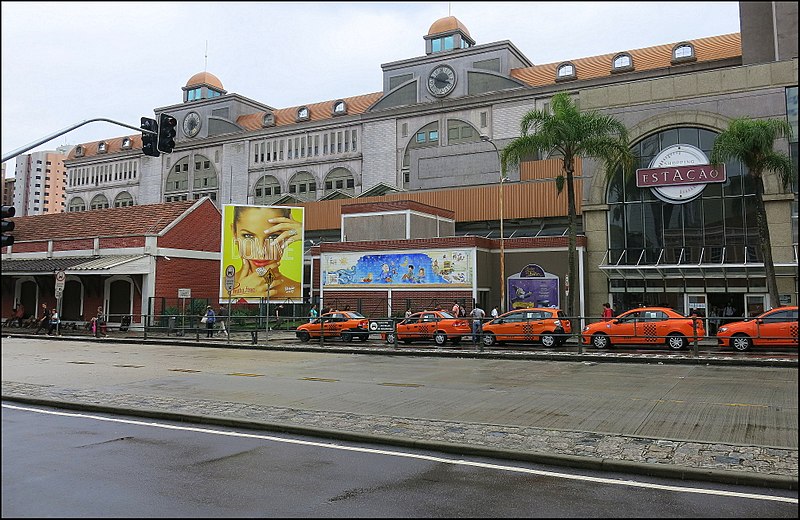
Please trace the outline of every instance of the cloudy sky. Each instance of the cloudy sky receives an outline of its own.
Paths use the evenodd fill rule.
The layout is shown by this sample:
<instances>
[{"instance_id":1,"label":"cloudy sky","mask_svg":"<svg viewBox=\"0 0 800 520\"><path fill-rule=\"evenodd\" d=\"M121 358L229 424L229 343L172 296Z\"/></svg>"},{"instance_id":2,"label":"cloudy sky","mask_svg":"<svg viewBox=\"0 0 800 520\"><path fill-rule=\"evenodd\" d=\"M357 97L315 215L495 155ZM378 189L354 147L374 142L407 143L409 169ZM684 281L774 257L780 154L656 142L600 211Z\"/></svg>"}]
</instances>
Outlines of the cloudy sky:
<instances>
[{"instance_id":1,"label":"cloudy sky","mask_svg":"<svg viewBox=\"0 0 800 520\"><path fill-rule=\"evenodd\" d=\"M382 64L424 55L424 37L435 20L451 15L460 19L478 45L508 40L536 65L740 31L737 2L229 2L2 2L2 143L3 155L88 119L107 118L139 127L140 116L153 116L154 109L182 102L182 88L193 74L206 70L219 78L226 90L278 108L289 107L382 91ZM95 121L33 149L42 150L136 133L111 123ZM7 175L14 173L14 159L6 165Z\"/></svg>"}]
</instances>

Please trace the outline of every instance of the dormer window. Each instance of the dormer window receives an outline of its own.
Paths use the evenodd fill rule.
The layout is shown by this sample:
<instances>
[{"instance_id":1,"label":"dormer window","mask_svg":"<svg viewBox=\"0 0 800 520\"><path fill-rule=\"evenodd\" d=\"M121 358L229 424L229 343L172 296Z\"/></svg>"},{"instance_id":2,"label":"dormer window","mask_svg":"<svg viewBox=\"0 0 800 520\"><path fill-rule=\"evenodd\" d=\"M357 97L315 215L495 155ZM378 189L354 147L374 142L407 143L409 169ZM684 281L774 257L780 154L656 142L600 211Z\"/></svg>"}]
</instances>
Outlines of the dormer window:
<instances>
[{"instance_id":1,"label":"dormer window","mask_svg":"<svg viewBox=\"0 0 800 520\"><path fill-rule=\"evenodd\" d=\"M262 127L266 128L267 127L271 127L275 125L275 117L273 113L272 112L268 112L263 115L262 120Z\"/></svg>"},{"instance_id":2,"label":"dormer window","mask_svg":"<svg viewBox=\"0 0 800 520\"><path fill-rule=\"evenodd\" d=\"M340 101L336 101L333 105L333 115L343 115L347 113L347 107L344 101L342 100L338 100Z\"/></svg>"},{"instance_id":3,"label":"dormer window","mask_svg":"<svg viewBox=\"0 0 800 520\"><path fill-rule=\"evenodd\" d=\"M107 144L104 142L100 142L98 145L98 153L106 153L107 151Z\"/></svg>"},{"instance_id":4,"label":"dormer window","mask_svg":"<svg viewBox=\"0 0 800 520\"><path fill-rule=\"evenodd\" d=\"M122 147L123 149L127 149L131 148L131 139L127 137L124 137L122 143Z\"/></svg>"},{"instance_id":5,"label":"dormer window","mask_svg":"<svg viewBox=\"0 0 800 520\"><path fill-rule=\"evenodd\" d=\"M696 59L694 48L690 43L681 43L676 45L673 49L672 54L672 63L677 63L691 61L695 61Z\"/></svg>"},{"instance_id":6,"label":"dormer window","mask_svg":"<svg viewBox=\"0 0 800 520\"><path fill-rule=\"evenodd\" d=\"M571 63L564 63L557 68L556 81L564 81L569 80L576 79L576 70L575 66Z\"/></svg>"},{"instance_id":7,"label":"dormer window","mask_svg":"<svg viewBox=\"0 0 800 520\"><path fill-rule=\"evenodd\" d=\"M301 121L308 120L309 118L309 111L308 107L302 107L298 109L297 114L297 121Z\"/></svg>"},{"instance_id":8,"label":"dormer window","mask_svg":"<svg viewBox=\"0 0 800 520\"><path fill-rule=\"evenodd\" d=\"M75 147L75 156L78 157L83 157L85 152L83 146L79 146L81 145Z\"/></svg>"},{"instance_id":9,"label":"dormer window","mask_svg":"<svg viewBox=\"0 0 800 520\"><path fill-rule=\"evenodd\" d=\"M617 55L613 60L612 65L612 72L617 72L628 71L633 70L633 62L631 56L626 53Z\"/></svg>"}]
</instances>

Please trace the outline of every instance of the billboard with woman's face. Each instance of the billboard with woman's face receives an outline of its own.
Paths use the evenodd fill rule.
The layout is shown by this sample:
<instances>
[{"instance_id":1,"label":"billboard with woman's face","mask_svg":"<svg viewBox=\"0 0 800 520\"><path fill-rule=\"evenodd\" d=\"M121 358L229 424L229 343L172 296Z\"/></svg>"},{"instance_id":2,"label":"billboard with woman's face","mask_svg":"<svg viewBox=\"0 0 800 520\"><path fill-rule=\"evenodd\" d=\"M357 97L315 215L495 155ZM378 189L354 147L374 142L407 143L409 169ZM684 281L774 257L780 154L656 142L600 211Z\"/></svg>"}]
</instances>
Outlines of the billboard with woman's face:
<instances>
[{"instance_id":1,"label":"billboard with woman's face","mask_svg":"<svg viewBox=\"0 0 800 520\"><path fill-rule=\"evenodd\" d=\"M220 300L228 299L229 294L225 287L226 267L233 265L235 272L230 297L237 301L259 302L261 298L269 298L274 301L297 302L302 301L303 263L303 225L304 207L242 205L223 205L220 283Z\"/></svg>"}]
</instances>

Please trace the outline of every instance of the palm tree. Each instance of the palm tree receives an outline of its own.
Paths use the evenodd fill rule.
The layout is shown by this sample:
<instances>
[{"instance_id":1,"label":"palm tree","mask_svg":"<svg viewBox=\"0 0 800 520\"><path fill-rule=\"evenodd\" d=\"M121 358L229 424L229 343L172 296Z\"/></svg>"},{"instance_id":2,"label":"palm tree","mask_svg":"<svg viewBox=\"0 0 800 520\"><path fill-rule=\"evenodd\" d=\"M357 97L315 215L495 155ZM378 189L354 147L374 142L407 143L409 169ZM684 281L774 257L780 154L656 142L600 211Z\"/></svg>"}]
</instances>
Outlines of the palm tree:
<instances>
[{"instance_id":1,"label":"palm tree","mask_svg":"<svg viewBox=\"0 0 800 520\"><path fill-rule=\"evenodd\" d=\"M780 119L753 120L745 117L731 120L728 129L718 135L712 149L711 160L712 164L721 164L730 159L737 159L747 167L749 176L753 177L755 188L756 218L767 284L771 305L776 306L779 301L772 253L771 242L763 196L763 174L769 170L776 173L784 191L795 174L794 168L790 157L773 149L775 139L792 136L792 129L788 121Z\"/></svg>"},{"instance_id":2,"label":"palm tree","mask_svg":"<svg viewBox=\"0 0 800 520\"><path fill-rule=\"evenodd\" d=\"M608 179L622 166L626 172L631 171L634 159L628 145L627 131L624 125L613 117L603 115L593 111L581 112L566 91L553 96L551 100L552 112L540 110L531 110L524 115L521 122L521 135L506 146L501 153L501 166L503 178L510 164L518 165L521 160L531 157L561 156L562 160L562 172L556 179L557 194L562 193L565 183L567 188L569 249L568 254L568 275L573 288L568 293L566 311L571 320L575 317L576 283L576 244L577 240L575 191L573 181L576 157L592 157L602 162L605 175Z\"/></svg>"}]
</instances>

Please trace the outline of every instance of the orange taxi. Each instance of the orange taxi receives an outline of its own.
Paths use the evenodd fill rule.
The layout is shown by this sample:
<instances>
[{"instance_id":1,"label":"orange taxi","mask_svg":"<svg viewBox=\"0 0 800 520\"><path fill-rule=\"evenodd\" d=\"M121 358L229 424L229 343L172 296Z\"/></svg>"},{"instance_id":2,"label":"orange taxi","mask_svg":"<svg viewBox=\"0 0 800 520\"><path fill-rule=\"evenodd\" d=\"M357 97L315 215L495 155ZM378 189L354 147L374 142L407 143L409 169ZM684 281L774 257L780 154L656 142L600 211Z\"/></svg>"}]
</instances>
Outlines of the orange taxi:
<instances>
[{"instance_id":1,"label":"orange taxi","mask_svg":"<svg viewBox=\"0 0 800 520\"><path fill-rule=\"evenodd\" d=\"M310 322L298 326L295 332L297 338L304 342L308 341L312 338L318 338L323 334L325 338L330 337L340 337L344 342L349 342L356 338L363 342L367 340L370 334L368 327L368 319L364 316L357 312L351 311L336 311L326 313Z\"/></svg>"},{"instance_id":2,"label":"orange taxi","mask_svg":"<svg viewBox=\"0 0 800 520\"><path fill-rule=\"evenodd\" d=\"M464 336L472 336L471 323L465 318L458 318L445 311L423 311L413 314L396 325L397 340L408 344L414 341L433 340L436 345L443 346L448 340L457 345ZM395 332L390 332L383 335L387 343L395 343Z\"/></svg>"},{"instance_id":3,"label":"orange taxi","mask_svg":"<svg viewBox=\"0 0 800 520\"><path fill-rule=\"evenodd\" d=\"M630 344L656 345L665 344L672 350L679 350L687 348L689 344L689 340L694 338L696 325L696 336L701 339L705 334L703 320L699 318L686 317L672 309L663 307L644 307L627 311L608 321L599 321L585 326L582 333L582 343L600 349L606 348L613 345Z\"/></svg>"},{"instance_id":4,"label":"orange taxi","mask_svg":"<svg viewBox=\"0 0 800 520\"><path fill-rule=\"evenodd\" d=\"M491 346L511 341L516 342L540 342L546 347L556 347L564 343L571 332L571 325L561 310L550 308L526 308L522 309L516 309L503 314L483 325L483 334L482 338L484 345Z\"/></svg>"},{"instance_id":5,"label":"orange taxi","mask_svg":"<svg viewBox=\"0 0 800 520\"><path fill-rule=\"evenodd\" d=\"M722 347L730 347L742 352L750 350L754 346L762 347L769 346L791 346L798 347L798 307L794 306L773 308L751 319L724 324L718 328L717 335L718 345Z\"/></svg>"}]
</instances>

